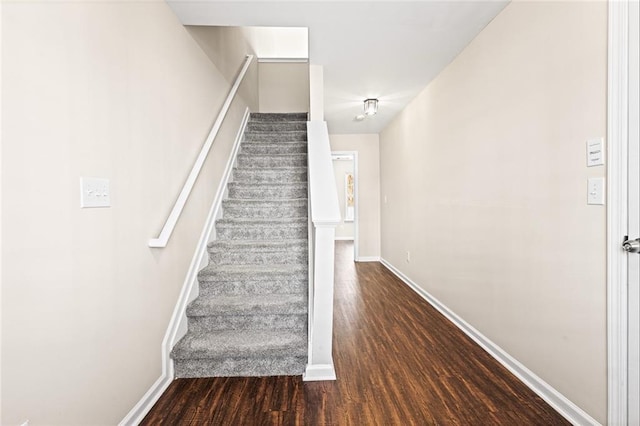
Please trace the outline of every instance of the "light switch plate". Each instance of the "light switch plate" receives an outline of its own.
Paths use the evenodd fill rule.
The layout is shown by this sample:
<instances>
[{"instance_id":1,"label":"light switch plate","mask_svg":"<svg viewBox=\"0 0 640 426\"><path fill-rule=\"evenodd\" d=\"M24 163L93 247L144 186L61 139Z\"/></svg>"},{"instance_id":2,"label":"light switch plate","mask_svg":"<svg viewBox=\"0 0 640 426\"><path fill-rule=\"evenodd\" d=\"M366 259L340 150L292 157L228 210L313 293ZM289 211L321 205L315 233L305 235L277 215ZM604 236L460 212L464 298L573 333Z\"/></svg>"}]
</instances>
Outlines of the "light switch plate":
<instances>
[{"instance_id":1,"label":"light switch plate","mask_svg":"<svg viewBox=\"0 0 640 426\"><path fill-rule=\"evenodd\" d=\"M80 187L81 191L80 198L80 207L83 208L106 207L110 207L110 201L109 180L103 178L81 177L80 180Z\"/></svg>"},{"instance_id":2,"label":"light switch plate","mask_svg":"<svg viewBox=\"0 0 640 426\"><path fill-rule=\"evenodd\" d=\"M588 196L587 200L589 205L605 205L605 178L588 178Z\"/></svg>"},{"instance_id":3,"label":"light switch plate","mask_svg":"<svg viewBox=\"0 0 640 426\"><path fill-rule=\"evenodd\" d=\"M595 138L587 140L587 167L597 166L605 164L604 159L604 143L603 138Z\"/></svg>"}]
</instances>

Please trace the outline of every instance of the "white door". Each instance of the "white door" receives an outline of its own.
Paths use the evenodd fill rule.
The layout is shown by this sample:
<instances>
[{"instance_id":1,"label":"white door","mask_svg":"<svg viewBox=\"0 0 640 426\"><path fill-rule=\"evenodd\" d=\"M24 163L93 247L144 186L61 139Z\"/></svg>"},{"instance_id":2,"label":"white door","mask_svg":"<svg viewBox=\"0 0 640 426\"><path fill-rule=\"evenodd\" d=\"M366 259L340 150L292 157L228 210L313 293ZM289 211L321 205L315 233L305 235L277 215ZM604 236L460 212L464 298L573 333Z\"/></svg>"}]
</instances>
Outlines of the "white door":
<instances>
[{"instance_id":1,"label":"white door","mask_svg":"<svg viewBox=\"0 0 640 426\"><path fill-rule=\"evenodd\" d=\"M640 8L637 0L609 1L609 72L608 141L609 151L608 174L608 292L607 296L608 316L608 424L612 426L640 426L640 149L639 130L640 70L639 66L640 48ZM629 238L621 245L625 235Z\"/></svg>"},{"instance_id":2,"label":"white door","mask_svg":"<svg viewBox=\"0 0 640 426\"><path fill-rule=\"evenodd\" d=\"M629 114L629 145L628 149L629 155L628 198L629 202L628 211L628 220L629 238L640 238L640 148L639 125L640 111L639 107L640 87L639 83L640 75L639 61L640 51L640 37L639 32L640 10L638 1L630 1L629 6ZM628 425L640 425L640 253L629 253L627 257L628 265Z\"/></svg>"}]
</instances>

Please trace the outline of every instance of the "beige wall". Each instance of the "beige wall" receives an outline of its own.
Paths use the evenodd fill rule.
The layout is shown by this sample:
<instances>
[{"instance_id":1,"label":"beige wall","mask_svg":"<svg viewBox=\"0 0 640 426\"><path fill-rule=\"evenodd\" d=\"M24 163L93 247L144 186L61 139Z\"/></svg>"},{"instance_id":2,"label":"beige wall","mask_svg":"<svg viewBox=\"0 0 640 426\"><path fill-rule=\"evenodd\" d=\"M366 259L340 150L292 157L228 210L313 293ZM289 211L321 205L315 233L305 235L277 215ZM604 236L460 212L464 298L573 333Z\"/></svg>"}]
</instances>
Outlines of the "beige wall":
<instances>
[{"instance_id":1,"label":"beige wall","mask_svg":"<svg viewBox=\"0 0 640 426\"><path fill-rule=\"evenodd\" d=\"M359 258L376 258L380 256L380 173L379 138L377 134L335 134L330 136L331 151L358 151L358 157L358 192L357 198L358 208L358 218Z\"/></svg>"},{"instance_id":2,"label":"beige wall","mask_svg":"<svg viewBox=\"0 0 640 426\"><path fill-rule=\"evenodd\" d=\"M606 422L605 207L586 205L587 177L605 175L604 167L586 168L586 139L606 135L607 7L605 2L513 2L381 133L380 142L382 204L382 257L600 422ZM406 252L411 251L411 263L406 262Z\"/></svg>"},{"instance_id":3,"label":"beige wall","mask_svg":"<svg viewBox=\"0 0 640 426\"><path fill-rule=\"evenodd\" d=\"M2 93L3 95L2 86L2 58L3 34L2 15L3 17L3 2L0 1L0 310L2 307L2 294L3 288L2 284L3 270L2 264L3 260L2 249L3 245L2 224L2 175L2 148L3 144L2 133ZM2 420L2 364L2 315L0 311L0 423Z\"/></svg>"},{"instance_id":4,"label":"beige wall","mask_svg":"<svg viewBox=\"0 0 640 426\"><path fill-rule=\"evenodd\" d=\"M231 82L235 80L244 63L247 54L252 54L254 58L244 78L237 95L242 97L253 111L259 111L258 90L258 61L255 53L246 38L245 31L239 27L193 26L186 26L187 30L198 43L205 53L218 68L227 81Z\"/></svg>"},{"instance_id":5,"label":"beige wall","mask_svg":"<svg viewBox=\"0 0 640 426\"><path fill-rule=\"evenodd\" d=\"M341 218L341 222L336 226L335 233L335 239L353 239L355 230L354 227L354 222L344 222L346 212L345 209L346 200L345 195L345 174L354 172L354 160L333 160L334 175L335 179Z\"/></svg>"},{"instance_id":6,"label":"beige wall","mask_svg":"<svg viewBox=\"0 0 640 426\"><path fill-rule=\"evenodd\" d=\"M259 108L260 112L269 112L273 113L284 112L309 112L309 65L305 63L259 63Z\"/></svg>"},{"instance_id":7,"label":"beige wall","mask_svg":"<svg viewBox=\"0 0 640 426\"><path fill-rule=\"evenodd\" d=\"M2 228L2 415L0 423L11 426L29 420L31 425L117 424L161 374L161 343L246 104L234 103L167 249L149 249L146 242L158 233L231 85L215 67L164 2L12 2L3 4L2 25ZM110 178L112 207L104 209L79 209L79 176Z\"/></svg>"}]
</instances>

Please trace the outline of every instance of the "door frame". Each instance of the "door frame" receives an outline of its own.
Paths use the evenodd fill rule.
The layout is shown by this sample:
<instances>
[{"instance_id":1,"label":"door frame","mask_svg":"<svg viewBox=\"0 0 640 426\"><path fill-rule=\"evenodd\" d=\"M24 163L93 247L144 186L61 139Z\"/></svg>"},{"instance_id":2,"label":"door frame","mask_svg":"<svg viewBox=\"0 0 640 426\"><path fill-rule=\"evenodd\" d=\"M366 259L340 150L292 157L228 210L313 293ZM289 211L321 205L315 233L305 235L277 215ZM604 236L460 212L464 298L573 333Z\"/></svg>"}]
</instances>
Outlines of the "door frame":
<instances>
[{"instance_id":1,"label":"door frame","mask_svg":"<svg viewBox=\"0 0 640 426\"><path fill-rule=\"evenodd\" d=\"M337 155L351 156L353 159L354 187L354 198L355 202L354 217L354 261L359 261L359 186L358 163L358 151L331 151L332 156Z\"/></svg>"},{"instance_id":2,"label":"door frame","mask_svg":"<svg viewBox=\"0 0 640 426\"><path fill-rule=\"evenodd\" d=\"M607 400L608 424L613 426L628 425L629 399L628 380L629 376L628 361L628 317L628 272L627 253L621 249L622 237L627 234L628 218L627 201L628 181L629 97L630 93L629 78L629 46L630 36L633 32L629 25L629 0L609 0L608 5L608 73L607 129L608 162L607 217Z\"/></svg>"}]
</instances>

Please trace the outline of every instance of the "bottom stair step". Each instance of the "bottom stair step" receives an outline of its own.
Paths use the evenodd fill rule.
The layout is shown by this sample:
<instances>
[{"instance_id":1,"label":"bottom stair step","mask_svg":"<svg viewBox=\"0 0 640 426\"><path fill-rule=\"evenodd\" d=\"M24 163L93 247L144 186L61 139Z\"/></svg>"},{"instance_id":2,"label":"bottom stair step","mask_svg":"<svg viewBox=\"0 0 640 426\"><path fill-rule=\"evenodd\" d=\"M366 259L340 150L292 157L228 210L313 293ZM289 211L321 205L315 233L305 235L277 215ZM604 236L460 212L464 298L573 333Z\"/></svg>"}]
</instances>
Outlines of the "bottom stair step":
<instances>
[{"instance_id":1,"label":"bottom stair step","mask_svg":"<svg viewBox=\"0 0 640 426\"><path fill-rule=\"evenodd\" d=\"M176 376L182 378L194 377L239 376L292 375L299 375L303 373L307 357L307 340L306 333L286 330L268 331L249 331L227 330L226 331L203 333L189 333L179 341L172 351L171 355L174 360Z\"/></svg>"}]
</instances>

